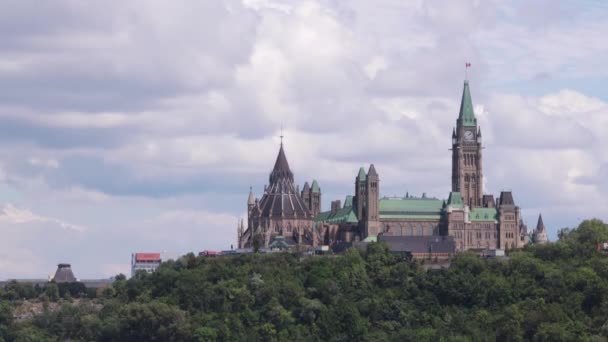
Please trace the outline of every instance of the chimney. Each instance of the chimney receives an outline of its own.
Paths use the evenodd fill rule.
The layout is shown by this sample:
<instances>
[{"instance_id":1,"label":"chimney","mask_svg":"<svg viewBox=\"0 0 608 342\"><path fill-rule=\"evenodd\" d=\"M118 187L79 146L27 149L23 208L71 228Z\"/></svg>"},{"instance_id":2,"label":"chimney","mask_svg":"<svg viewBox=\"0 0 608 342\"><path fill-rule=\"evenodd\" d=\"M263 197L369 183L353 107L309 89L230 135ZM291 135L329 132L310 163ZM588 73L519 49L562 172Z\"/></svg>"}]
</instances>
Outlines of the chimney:
<instances>
[{"instance_id":1,"label":"chimney","mask_svg":"<svg viewBox=\"0 0 608 342\"><path fill-rule=\"evenodd\" d=\"M336 200L331 202L331 214L334 215L341 207L341 200Z\"/></svg>"}]
</instances>

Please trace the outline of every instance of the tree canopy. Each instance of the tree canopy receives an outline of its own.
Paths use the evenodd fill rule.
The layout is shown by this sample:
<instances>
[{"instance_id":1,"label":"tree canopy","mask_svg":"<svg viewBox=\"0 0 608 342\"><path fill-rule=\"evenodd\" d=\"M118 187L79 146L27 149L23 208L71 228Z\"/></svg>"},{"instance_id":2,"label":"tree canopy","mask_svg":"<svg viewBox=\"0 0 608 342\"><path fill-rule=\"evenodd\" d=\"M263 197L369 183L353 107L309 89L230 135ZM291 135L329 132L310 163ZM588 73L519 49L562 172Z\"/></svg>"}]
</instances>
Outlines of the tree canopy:
<instances>
[{"instance_id":1,"label":"tree canopy","mask_svg":"<svg viewBox=\"0 0 608 342\"><path fill-rule=\"evenodd\" d=\"M37 288L23 284L10 284L0 292L0 341L59 341L63 340L132 341L473 341L608 341L608 256L595 250L597 243L608 241L608 226L599 220L588 220L575 229L561 231L559 242L543 245L533 245L510 253L506 259L483 259L468 252L458 255L447 269L427 270L420 264L390 253L386 245L371 243L365 253L352 248L340 256L311 256L302 258L288 253L239 255L216 258L196 257L192 254L165 263L153 274L141 273L130 279L118 277L111 287L94 291L84 291L76 286L49 285L45 288ZM26 299L44 303L43 311L29 319L15 319L14 313Z\"/></svg>"}]
</instances>

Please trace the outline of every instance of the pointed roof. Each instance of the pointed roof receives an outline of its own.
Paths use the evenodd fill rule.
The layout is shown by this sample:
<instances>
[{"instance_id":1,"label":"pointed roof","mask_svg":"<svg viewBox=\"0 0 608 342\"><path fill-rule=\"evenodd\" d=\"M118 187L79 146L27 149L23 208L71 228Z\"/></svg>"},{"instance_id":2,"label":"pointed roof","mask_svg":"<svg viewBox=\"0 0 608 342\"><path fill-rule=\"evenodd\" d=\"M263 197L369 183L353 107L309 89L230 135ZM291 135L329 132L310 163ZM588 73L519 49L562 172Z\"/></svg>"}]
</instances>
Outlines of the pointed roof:
<instances>
[{"instance_id":1,"label":"pointed roof","mask_svg":"<svg viewBox=\"0 0 608 342\"><path fill-rule=\"evenodd\" d=\"M305 204L300 193L298 193L294 180L294 176L290 169L287 161L282 143L281 143L278 155L273 169L269 176L270 182L252 215L267 218L298 219L309 220L313 217Z\"/></svg>"},{"instance_id":2,"label":"pointed roof","mask_svg":"<svg viewBox=\"0 0 608 342\"><path fill-rule=\"evenodd\" d=\"M464 204L462 196L460 192L450 192L448 197L447 204L449 206L460 208L464 208Z\"/></svg>"},{"instance_id":3,"label":"pointed roof","mask_svg":"<svg viewBox=\"0 0 608 342\"><path fill-rule=\"evenodd\" d=\"M248 198L248 205L252 205L255 204L255 199L254 195L252 191L252 187L250 187L250 190Z\"/></svg>"},{"instance_id":4,"label":"pointed roof","mask_svg":"<svg viewBox=\"0 0 608 342\"><path fill-rule=\"evenodd\" d=\"M57 283L61 283L76 282L77 280L74 275L71 269L71 265L69 264L58 264L58 266L55 274L53 278L53 281Z\"/></svg>"},{"instance_id":5,"label":"pointed roof","mask_svg":"<svg viewBox=\"0 0 608 342\"><path fill-rule=\"evenodd\" d=\"M344 202L343 208L350 207L352 207L353 203L353 196L351 195L347 195Z\"/></svg>"},{"instance_id":6,"label":"pointed roof","mask_svg":"<svg viewBox=\"0 0 608 342\"><path fill-rule=\"evenodd\" d=\"M459 116L459 120L461 120L463 126L476 126L476 120L473 108L471 96L469 87L468 80L465 80L460 109Z\"/></svg>"},{"instance_id":7,"label":"pointed roof","mask_svg":"<svg viewBox=\"0 0 608 342\"><path fill-rule=\"evenodd\" d=\"M357 177L359 181L365 181L366 177L366 173L364 168L363 165L360 169Z\"/></svg>"},{"instance_id":8,"label":"pointed roof","mask_svg":"<svg viewBox=\"0 0 608 342\"><path fill-rule=\"evenodd\" d=\"M311 192L314 193L320 193L320 188L316 180L313 180L312 186L311 188Z\"/></svg>"},{"instance_id":9,"label":"pointed roof","mask_svg":"<svg viewBox=\"0 0 608 342\"><path fill-rule=\"evenodd\" d=\"M537 224L536 231L540 233L545 231L545 227L542 218L542 214L539 214L538 222Z\"/></svg>"},{"instance_id":10,"label":"pointed roof","mask_svg":"<svg viewBox=\"0 0 608 342\"><path fill-rule=\"evenodd\" d=\"M270 175L270 182L271 184L281 179L286 179L292 182L294 178L292 173L289 167L282 143L281 142L280 147L275 164L273 170Z\"/></svg>"},{"instance_id":11,"label":"pointed roof","mask_svg":"<svg viewBox=\"0 0 608 342\"><path fill-rule=\"evenodd\" d=\"M515 205L513 197L511 191L502 191L500 194L499 201L499 205L508 205L512 206Z\"/></svg>"},{"instance_id":12,"label":"pointed roof","mask_svg":"<svg viewBox=\"0 0 608 342\"><path fill-rule=\"evenodd\" d=\"M378 175L373 164L371 164L368 172L368 176L370 177L374 176L377 177Z\"/></svg>"},{"instance_id":13,"label":"pointed roof","mask_svg":"<svg viewBox=\"0 0 608 342\"><path fill-rule=\"evenodd\" d=\"M305 182L303 188L302 192L303 191L305 193L309 191L310 190L310 186L308 182Z\"/></svg>"}]
</instances>

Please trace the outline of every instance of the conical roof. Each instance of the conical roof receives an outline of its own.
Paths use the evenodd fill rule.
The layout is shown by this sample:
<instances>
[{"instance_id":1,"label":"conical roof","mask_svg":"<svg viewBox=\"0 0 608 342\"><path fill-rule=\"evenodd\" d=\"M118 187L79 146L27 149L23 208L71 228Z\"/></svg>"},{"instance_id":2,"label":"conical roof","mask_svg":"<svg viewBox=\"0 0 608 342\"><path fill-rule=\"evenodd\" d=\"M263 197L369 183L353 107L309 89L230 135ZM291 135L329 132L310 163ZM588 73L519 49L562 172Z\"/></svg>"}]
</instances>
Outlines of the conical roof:
<instances>
[{"instance_id":1,"label":"conical roof","mask_svg":"<svg viewBox=\"0 0 608 342\"><path fill-rule=\"evenodd\" d=\"M542 218L542 214L539 214L539 216L536 229L537 232L543 232L545 231L545 227Z\"/></svg>"},{"instance_id":2,"label":"conical roof","mask_svg":"<svg viewBox=\"0 0 608 342\"><path fill-rule=\"evenodd\" d=\"M360 182L363 181L365 181L366 177L366 173L364 167L361 167L359 171L358 175L357 179L358 178Z\"/></svg>"},{"instance_id":3,"label":"conical roof","mask_svg":"<svg viewBox=\"0 0 608 342\"><path fill-rule=\"evenodd\" d=\"M77 280L74 275L71 269L71 265L69 264L58 264L58 267L55 274L53 278L53 281L57 283L76 282Z\"/></svg>"},{"instance_id":4,"label":"conical roof","mask_svg":"<svg viewBox=\"0 0 608 342\"><path fill-rule=\"evenodd\" d=\"M284 151L283 144L281 143L279 152L273 169L270 175L270 182L271 184L275 182L280 179L290 180L292 183L294 179L293 174L291 171Z\"/></svg>"},{"instance_id":5,"label":"conical roof","mask_svg":"<svg viewBox=\"0 0 608 342\"><path fill-rule=\"evenodd\" d=\"M303 187L303 192L305 193L309 191L310 190L310 186L308 182L305 182L304 186Z\"/></svg>"},{"instance_id":6,"label":"conical roof","mask_svg":"<svg viewBox=\"0 0 608 342\"><path fill-rule=\"evenodd\" d=\"M259 213L262 217L266 217L311 219L312 215L305 205L303 199L297 192L294 182L294 177L289 167L282 143L281 143L278 155L273 169L269 177L270 182L265 193L259 202Z\"/></svg>"},{"instance_id":7,"label":"conical roof","mask_svg":"<svg viewBox=\"0 0 608 342\"><path fill-rule=\"evenodd\" d=\"M255 199L254 195L252 191L252 187L250 187L250 190L248 198L248 205L254 205L255 203Z\"/></svg>"},{"instance_id":8,"label":"conical roof","mask_svg":"<svg viewBox=\"0 0 608 342\"><path fill-rule=\"evenodd\" d=\"M476 126L476 120L473 108L471 96L469 86L468 80L464 82L464 86L461 103L459 115L459 120L461 120L463 126Z\"/></svg>"},{"instance_id":9,"label":"conical roof","mask_svg":"<svg viewBox=\"0 0 608 342\"><path fill-rule=\"evenodd\" d=\"M315 193L319 193L320 192L320 188L316 180L313 180L312 186L311 188L311 192Z\"/></svg>"},{"instance_id":10,"label":"conical roof","mask_svg":"<svg viewBox=\"0 0 608 342\"><path fill-rule=\"evenodd\" d=\"M374 176L378 176L378 175L373 164L371 164L368 172L368 176L370 177Z\"/></svg>"}]
</instances>

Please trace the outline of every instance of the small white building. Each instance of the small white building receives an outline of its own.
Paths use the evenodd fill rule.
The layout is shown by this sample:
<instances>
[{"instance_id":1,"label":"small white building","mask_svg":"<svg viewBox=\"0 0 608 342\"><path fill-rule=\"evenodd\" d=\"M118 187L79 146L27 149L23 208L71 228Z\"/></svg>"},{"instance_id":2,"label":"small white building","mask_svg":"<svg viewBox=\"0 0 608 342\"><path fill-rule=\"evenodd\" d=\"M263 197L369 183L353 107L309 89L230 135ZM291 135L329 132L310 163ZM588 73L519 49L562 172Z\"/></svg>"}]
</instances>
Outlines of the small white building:
<instances>
[{"instance_id":1,"label":"small white building","mask_svg":"<svg viewBox=\"0 0 608 342\"><path fill-rule=\"evenodd\" d=\"M149 273L154 272L160 265L162 261L161 254L159 253L132 253L131 272L131 276L134 276L138 271L143 270Z\"/></svg>"}]
</instances>

